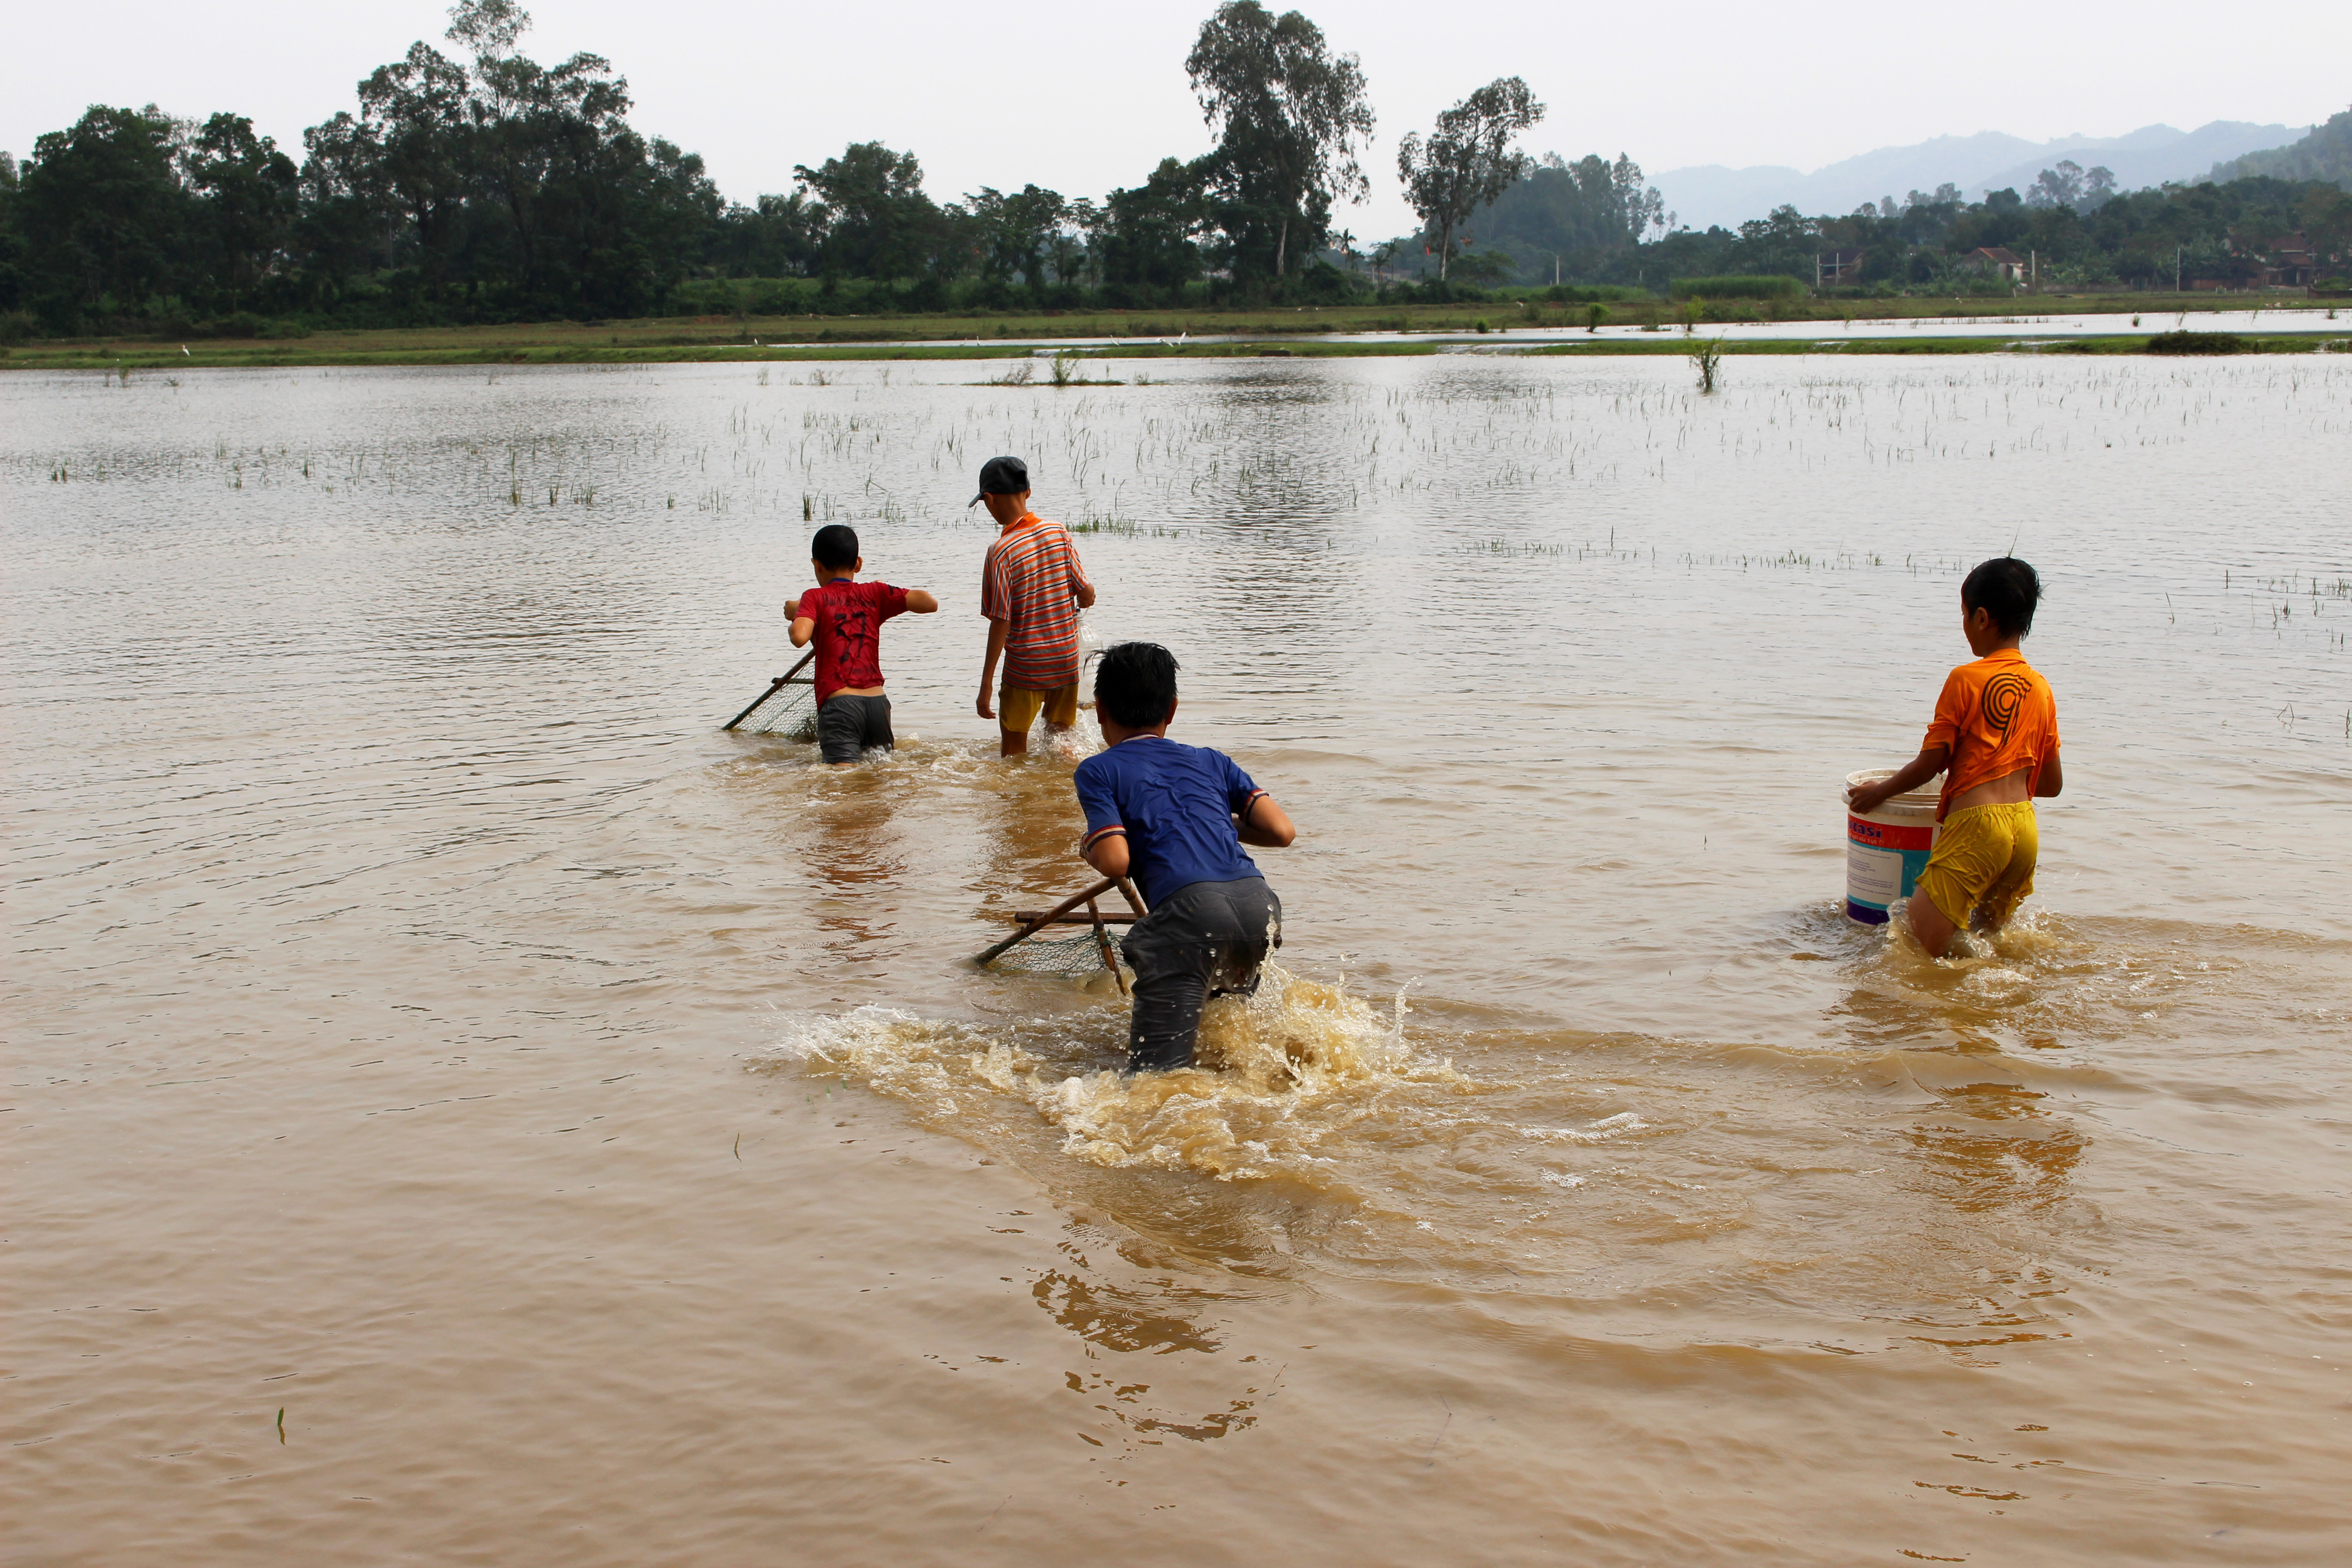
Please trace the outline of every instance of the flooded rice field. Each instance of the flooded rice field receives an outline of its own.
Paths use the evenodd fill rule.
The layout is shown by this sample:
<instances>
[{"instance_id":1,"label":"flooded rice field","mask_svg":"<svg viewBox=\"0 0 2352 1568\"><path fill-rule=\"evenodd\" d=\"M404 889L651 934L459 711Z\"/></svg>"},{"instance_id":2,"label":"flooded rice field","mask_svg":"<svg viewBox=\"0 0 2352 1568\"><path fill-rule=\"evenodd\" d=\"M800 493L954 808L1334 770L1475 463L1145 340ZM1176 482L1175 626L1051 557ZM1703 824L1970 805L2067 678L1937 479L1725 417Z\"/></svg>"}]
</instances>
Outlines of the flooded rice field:
<instances>
[{"instance_id":1,"label":"flooded rice field","mask_svg":"<svg viewBox=\"0 0 2352 1568\"><path fill-rule=\"evenodd\" d=\"M1103 365L1122 385L986 385L1003 363L243 373L0 378L0 647L8 694L5 1526L12 1562L679 1562L2315 1563L2352 1547L2346 1195L2352 1180L2352 359L1736 361L1710 398L1678 361L1449 358ZM1124 1006L1107 975L971 966L1005 921L1084 885L1070 774L1092 731L1008 764L972 707L983 643L972 475L998 451L1022 454L1101 590L1089 636L1164 641L1184 663L1178 738L1231 752L1298 822L1296 848L1258 853L1287 910L1280 967L1255 1002L1212 1005L1200 1071L1123 1079ZM2043 807L2039 892L2008 932L1945 962L1843 916L1844 774L1909 757L1961 639L1959 574L2013 546L2049 590L2027 652L2058 693L2068 789ZM801 742L718 729L789 663L782 616L822 521L856 526L871 575L938 593L945 611L885 631L898 751L836 773Z\"/></svg>"}]
</instances>

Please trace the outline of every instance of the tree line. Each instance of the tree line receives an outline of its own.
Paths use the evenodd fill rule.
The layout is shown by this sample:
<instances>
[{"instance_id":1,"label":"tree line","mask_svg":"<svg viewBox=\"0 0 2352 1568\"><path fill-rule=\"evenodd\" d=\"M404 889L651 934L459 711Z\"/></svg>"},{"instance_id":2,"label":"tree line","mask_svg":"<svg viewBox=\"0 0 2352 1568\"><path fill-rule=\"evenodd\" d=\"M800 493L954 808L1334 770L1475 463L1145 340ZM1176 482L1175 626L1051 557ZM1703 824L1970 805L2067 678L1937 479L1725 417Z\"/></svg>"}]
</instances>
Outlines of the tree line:
<instances>
[{"instance_id":1,"label":"tree line","mask_svg":"<svg viewBox=\"0 0 2352 1568\"><path fill-rule=\"evenodd\" d=\"M1864 282L1880 288L1944 287L1977 245L2036 247L2062 281L2158 281L2190 249L2201 267L2246 264L2232 235L2302 227L2342 246L2344 193L2314 181L2267 176L2126 195L2063 163L2024 198L2008 191L1969 204L1952 187L1830 218L1781 210L1731 230L1680 227L1631 157L1534 158L1519 143L1546 111L1519 77L1498 78L1400 141L1396 174L1423 227L1373 246L1338 227L1334 210L1370 193L1361 159L1375 127L1362 67L1301 13L1225 0L1203 23L1183 63L1214 145L1196 158L1166 157L1133 184L1089 200L1030 184L937 201L913 153L864 142L795 172L793 189L743 204L723 198L697 155L633 127L627 80L592 53L542 66L521 48L530 18L513 0L459 0L441 48L421 41L358 84L355 107L304 132L299 155L226 111L195 122L148 108L93 107L71 127L40 136L22 168L0 153L0 335L100 331L232 332L559 319L593 320L723 309L761 313L1122 307L1456 297L1493 284L1563 282L1661 288L1675 277L1781 272L1811 281L1820 248L1861 248Z\"/></svg>"}]
</instances>

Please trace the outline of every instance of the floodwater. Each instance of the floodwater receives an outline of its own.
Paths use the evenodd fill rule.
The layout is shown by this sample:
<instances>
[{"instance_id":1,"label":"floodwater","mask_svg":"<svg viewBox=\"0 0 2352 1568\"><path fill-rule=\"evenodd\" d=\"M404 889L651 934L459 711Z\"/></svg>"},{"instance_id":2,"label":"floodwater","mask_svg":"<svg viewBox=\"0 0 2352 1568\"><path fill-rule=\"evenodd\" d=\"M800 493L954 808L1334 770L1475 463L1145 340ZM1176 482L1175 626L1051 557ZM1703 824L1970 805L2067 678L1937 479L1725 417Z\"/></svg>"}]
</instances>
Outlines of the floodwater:
<instances>
[{"instance_id":1,"label":"floodwater","mask_svg":"<svg viewBox=\"0 0 2352 1568\"><path fill-rule=\"evenodd\" d=\"M1426 345L1433 341L1483 352L1507 353L1555 343L1591 344L1613 339L1654 345L1662 333L1734 341L1815 342L1827 348L1859 340L1961 338L2012 340L2024 348L2050 342L2183 329L2209 332L2311 335L2336 353L2352 346L2352 308L2281 305L2210 311L2150 310L2128 316L2113 312L1974 314L1903 318L1876 315L1872 301L1860 300L1846 319L1694 323L1686 334L1675 305L1659 305L1648 323L1623 319L1641 306L1612 305L1612 319L1596 326L1514 326L1521 310L1547 308L1507 301L1496 305L1489 332L1379 331L1284 333L1285 342ZM1046 353L1057 348L1115 348L1138 342L1139 339L1097 336L1018 339ZM1003 346L1008 339L903 341L885 347ZM1262 332L1189 335L1189 342L1201 344L1261 342L1267 336ZM715 344L713 348L741 347L750 354L761 346ZM1582 306L1549 307L1573 314Z\"/></svg>"},{"instance_id":2,"label":"floodwater","mask_svg":"<svg viewBox=\"0 0 2352 1568\"><path fill-rule=\"evenodd\" d=\"M1707 398L1678 361L1420 359L1163 365L1121 387L970 386L1001 364L227 373L0 378L8 751L5 1541L12 1563L2316 1563L2351 1549L2351 1174L2352 358L2209 361L1743 358ZM1102 589L1090 635L1164 640L1184 662L1178 737L1228 750L1286 805L1300 843L1258 855L1286 902L1287 946L1258 1002L1213 1007L1202 1072L1121 1079L1122 1005L1107 980L968 966L1004 913L1080 887L1070 744L1006 765L971 708L983 640L971 476L995 451L1021 452ZM1960 639L1958 574L2014 544L2049 586L2029 652L2058 692L2068 791L2044 806L2039 891L2009 933L1945 963L1841 916L1843 775L1909 755ZM781 604L804 581L806 518L856 523L872 574L942 597L885 635L898 752L837 772L787 738L718 731L786 663Z\"/></svg>"}]
</instances>

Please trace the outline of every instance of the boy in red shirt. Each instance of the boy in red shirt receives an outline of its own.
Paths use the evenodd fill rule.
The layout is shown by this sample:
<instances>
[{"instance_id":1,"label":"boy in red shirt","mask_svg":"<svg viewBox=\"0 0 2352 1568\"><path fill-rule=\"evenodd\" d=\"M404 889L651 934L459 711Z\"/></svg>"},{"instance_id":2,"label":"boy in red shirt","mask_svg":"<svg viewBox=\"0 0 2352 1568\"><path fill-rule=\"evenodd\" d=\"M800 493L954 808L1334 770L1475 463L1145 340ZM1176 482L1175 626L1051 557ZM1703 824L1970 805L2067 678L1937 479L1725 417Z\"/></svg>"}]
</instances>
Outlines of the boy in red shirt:
<instances>
[{"instance_id":1,"label":"boy in red shirt","mask_svg":"<svg viewBox=\"0 0 2352 1568\"><path fill-rule=\"evenodd\" d=\"M814 689L821 754L824 763L838 766L855 763L865 749L893 749L890 708L877 658L880 623L905 612L934 613L940 605L927 591L900 589L879 582L859 583L854 580L864 565L856 531L845 525L832 524L818 531L812 542L812 560L818 588L787 604L792 644L801 647L814 640L816 647Z\"/></svg>"},{"instance_id":2,"label":"boy in red shirt","mask_svg":"<svg viewBox=\"0 0 2352 1568\"><path fill-rule=\"evenodd\" d=\"M1029 730L1042 710L1049 733L1067 731L1076 723L1080 659L1077 613L1095 603L1095 590L1086 576L1070 537L1063 524L1041 519L1029 510L1030 484L1025 464L1018 458L998 457L984 464L972 506L983 502L1003 531L988 548L983 565L982 614L992 624L976 708L980 718L999 717L1001 756L1025 753ZM997 696L1002 716L992 710L990 688L1001 657L1003 661L1003 686Z\"/></svg>"},{"instance_id":3,"label":"boy in red shirt","mask_svg":"<svg viewBox=\"0 0 2352 1568\"><path fill-rule=\"evenodd\" d=\"M1917 757L1888 779L1849 790L1849 805L1862 815L1943 772L1947 776L1936 816L1942 826L1906 911L1914 934L1929 955L1942 958L1956 930L1967 924L1997 931L2029 893L2039 852L2034 798L2058 796L2063 785L2053 695L2046 680L2024 660L2018 645L2030 629L2040 595L2038 577L2032 566L2011 556L1981 563L1961 584L1962 629L1979 659L1950 671Z\"/></svg>"}]
</instances>

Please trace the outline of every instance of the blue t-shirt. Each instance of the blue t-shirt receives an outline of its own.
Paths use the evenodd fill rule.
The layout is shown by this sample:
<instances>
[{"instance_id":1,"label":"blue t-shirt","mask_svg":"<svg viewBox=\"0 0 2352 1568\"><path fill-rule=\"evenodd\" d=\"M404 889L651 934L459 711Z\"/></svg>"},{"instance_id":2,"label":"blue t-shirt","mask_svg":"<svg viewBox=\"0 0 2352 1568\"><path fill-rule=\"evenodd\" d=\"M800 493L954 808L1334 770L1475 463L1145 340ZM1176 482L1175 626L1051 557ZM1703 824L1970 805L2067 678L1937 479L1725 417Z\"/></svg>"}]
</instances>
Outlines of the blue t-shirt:
<instances>
[{"instance_id":1,"label":"blue t-shirt","mask_svg":"<svg viewBox=\"0 0 2352 1568\"><path fill-rule=\"evenodd\" d=\"M1131 873L1147 902L1156 910L1167 898L1195 882L1236 880L1263 876L1240 845L1233 817L1262 792L1231 759L1221 752L1145 734L1132 738L1082 762L1075 774L1076 789L1086 816L1087 846L1113 829L1123 829L1129 842Z\"/></svg>"}]
</instances>

